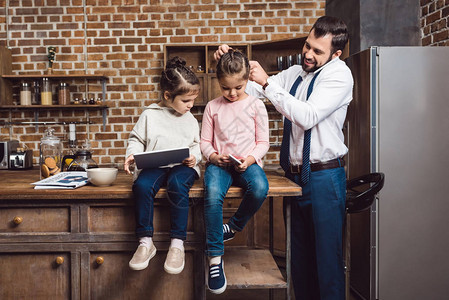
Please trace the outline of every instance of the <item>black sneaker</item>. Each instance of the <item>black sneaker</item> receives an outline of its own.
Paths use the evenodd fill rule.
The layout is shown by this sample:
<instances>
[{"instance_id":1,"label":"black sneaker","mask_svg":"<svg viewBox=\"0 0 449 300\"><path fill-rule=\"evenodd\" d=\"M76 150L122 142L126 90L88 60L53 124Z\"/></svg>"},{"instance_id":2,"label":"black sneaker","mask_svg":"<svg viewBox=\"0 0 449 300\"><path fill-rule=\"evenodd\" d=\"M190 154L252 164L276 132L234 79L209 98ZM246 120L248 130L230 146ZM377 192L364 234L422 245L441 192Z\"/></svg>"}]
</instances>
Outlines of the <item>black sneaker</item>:
<instances>
[{"instance_id":1,"label":"black sneaker","mask_svg":"<svg viewBox=\"0 0 449 300\"><path fill-rule=\"evenodd\" d=\"M233 232L228 224L223 224L223 241L225 242L233 239L235 235L235 232Z\"/></svg>"},{"instance_id":2,"label":"black sneaker","mask_svg":"<svg viewBox=\"0 0 449 300\"><path fill-rule=\"evenodd\" d=\"M220 264L216 265L213 265L209 266L208 287L211 293L215 294L219 294L223 293L226 289L227 285L227 281L225 275L223 265L223 260L222 258Z\"/></svg>"}]
</instances>

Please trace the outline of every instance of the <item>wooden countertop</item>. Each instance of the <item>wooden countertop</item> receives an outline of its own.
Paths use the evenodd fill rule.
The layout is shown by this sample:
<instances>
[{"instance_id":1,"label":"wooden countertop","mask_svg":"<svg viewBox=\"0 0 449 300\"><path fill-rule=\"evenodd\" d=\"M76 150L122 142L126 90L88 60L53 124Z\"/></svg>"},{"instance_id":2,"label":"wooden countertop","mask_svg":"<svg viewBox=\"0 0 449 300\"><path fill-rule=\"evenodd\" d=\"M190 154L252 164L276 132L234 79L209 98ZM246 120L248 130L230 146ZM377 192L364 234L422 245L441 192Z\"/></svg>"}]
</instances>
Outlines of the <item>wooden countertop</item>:
<instances>
[{"instance_id":1,"label":"wooden countertop","mask_svg":"<svg viewBox=\"0 0 449 300\"><path fill-rule=\"evenodd\" d=\"M132 186L132 176L126 175L124 171L119 171L116 181L111 186L103 187L99 187L89 184L74 190L36 190L30 183L35 182L39 180L39 170L0 170L0 180L1 184L0 195L0 200L48 199L111 199L133 199ZM267 176L269 183L269 191L268 196L276 197L287 196L296 196L301 194L301 188L297 185L275 171L266 171ZM204 190L202 178L196 180L194 185L190 191L190 198L202 198ZM242 192L241 188L232 186L228 192L227 197L233 197L237 198L242 196ZM166 197L166 192L165 188L161 188L156 198L162 198Z\"/></svg>"}]
</instances>

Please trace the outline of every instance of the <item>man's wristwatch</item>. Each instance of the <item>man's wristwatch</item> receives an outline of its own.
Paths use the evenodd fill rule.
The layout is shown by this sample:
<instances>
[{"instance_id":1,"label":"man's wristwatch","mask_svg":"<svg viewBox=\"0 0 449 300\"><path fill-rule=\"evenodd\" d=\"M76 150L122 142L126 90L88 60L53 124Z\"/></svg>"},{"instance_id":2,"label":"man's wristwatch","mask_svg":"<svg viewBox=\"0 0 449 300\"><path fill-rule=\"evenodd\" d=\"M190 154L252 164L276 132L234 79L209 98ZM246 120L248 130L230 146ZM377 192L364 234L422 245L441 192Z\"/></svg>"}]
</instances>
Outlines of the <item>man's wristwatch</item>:
<instances>
[{"instance_id":1,"label":"man's wristwatch","mask_svg":"<svg viewBox=\"0 0 449 300\"><path fill-rule=\"evenodd\" d=\"M269 85L268 80L262 87L262 88L265 92L266 87Z\"/></svg>"}]
</instances>

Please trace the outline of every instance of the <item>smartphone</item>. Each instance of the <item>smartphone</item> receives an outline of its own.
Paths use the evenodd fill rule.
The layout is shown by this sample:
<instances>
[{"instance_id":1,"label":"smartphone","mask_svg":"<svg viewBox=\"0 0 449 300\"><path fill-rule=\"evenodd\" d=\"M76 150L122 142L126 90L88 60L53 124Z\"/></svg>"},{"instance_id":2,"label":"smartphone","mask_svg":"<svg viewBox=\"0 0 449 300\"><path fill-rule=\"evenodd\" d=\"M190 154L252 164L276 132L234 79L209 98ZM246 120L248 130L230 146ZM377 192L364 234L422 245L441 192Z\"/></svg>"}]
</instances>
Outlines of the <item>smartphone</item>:
<instances>
[{"instance_id":1,"label":"smartphone","mask_svg":"<svg viewBox=\"0 0 449 300\"><path fill-rule=\"evenodd\" d=\"M242 162L231 154L229 154L229 157L232 162L237 165L243 164L242 163Z\"/></svg>"}]
</instances>

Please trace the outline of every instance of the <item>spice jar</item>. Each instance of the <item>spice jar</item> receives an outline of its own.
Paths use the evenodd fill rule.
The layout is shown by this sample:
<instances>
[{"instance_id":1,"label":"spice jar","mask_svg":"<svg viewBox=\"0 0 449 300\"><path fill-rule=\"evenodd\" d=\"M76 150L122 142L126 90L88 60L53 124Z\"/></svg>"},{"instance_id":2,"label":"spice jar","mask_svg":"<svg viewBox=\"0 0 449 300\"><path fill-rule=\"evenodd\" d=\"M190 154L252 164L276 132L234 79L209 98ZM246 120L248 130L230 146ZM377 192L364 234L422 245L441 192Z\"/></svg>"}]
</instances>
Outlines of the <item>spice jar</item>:
<instances>
[{"instance_id":1,"label":"spice jar","mask_svg":"<svg viewBox=\"0 0 449 300\"><path fill-rule=\"evenodd\" d=\"M41 99L41 104L44 105L52 105L52 94L51 83L49 79L50 78L43 78L42 84Z\"/></svg>"},{"instance_id":2,"label":"spice jar","mask_svg":"<svg viewBox=\"0 0 449 300\"><path fill-rule=\"evenodd\" d=\"M29 83L25 82L24 81L21 85L20 96L20 105L31 105L31 87Z\"/></svg>"},{"instance_id":3,"label":"spice jar","mask_svg":"<svg viewBox=\"0 0 449 300\"><path fill-rule=\"evenodd\" d=\"M40 150L40 157L39 161L40 165L40 179L43 179L59 173L61 170L61 152L62 146L59 138L54 135L54 129L50 128L45 130L45 136L41 139Z\"/></svg>"},{"instance_id":4,"label":"spice jar","mask_svg":"<svg viewBox=\"0 0 449 300\"><path fill-rule=\"evenodd\" d=\"M69 105L70 103L70 92L68 84L64 82L59 83L58 100L59 105Z\"/></svg>"}]
</instances>

